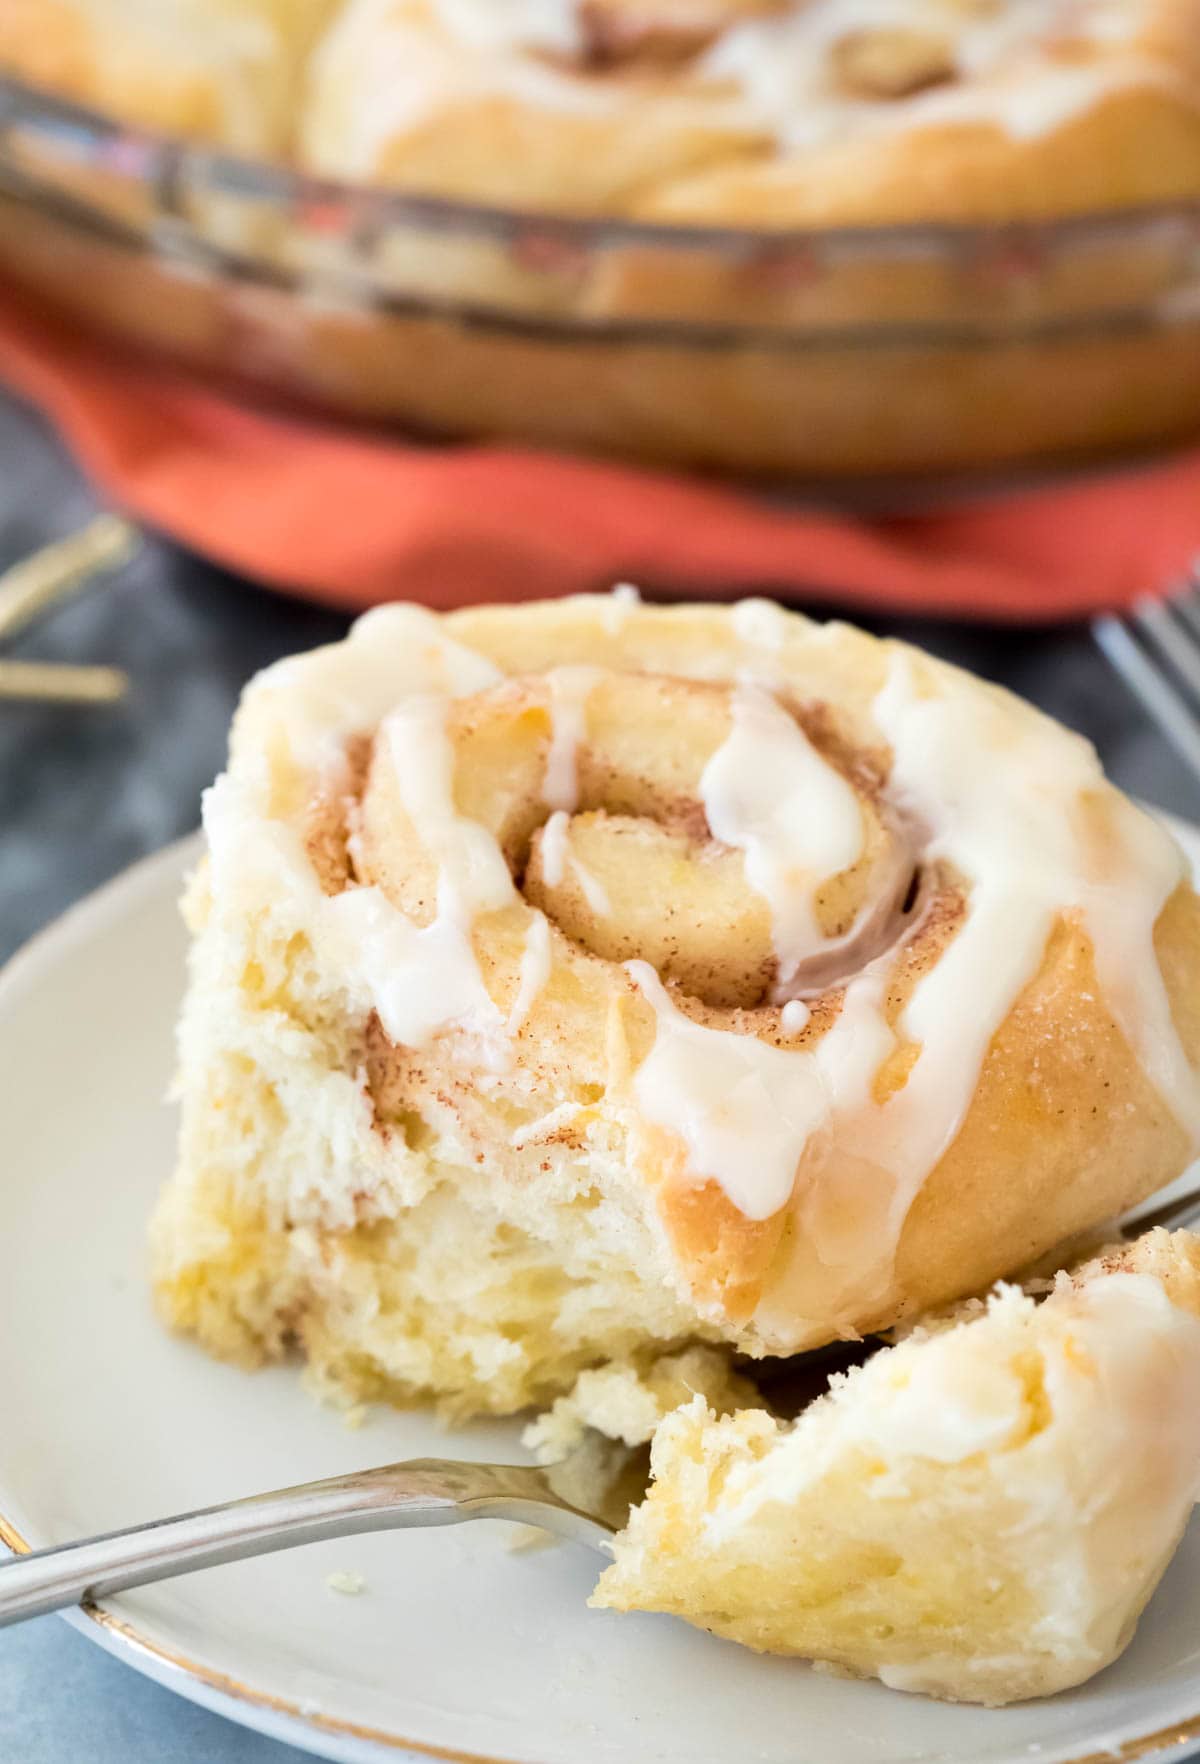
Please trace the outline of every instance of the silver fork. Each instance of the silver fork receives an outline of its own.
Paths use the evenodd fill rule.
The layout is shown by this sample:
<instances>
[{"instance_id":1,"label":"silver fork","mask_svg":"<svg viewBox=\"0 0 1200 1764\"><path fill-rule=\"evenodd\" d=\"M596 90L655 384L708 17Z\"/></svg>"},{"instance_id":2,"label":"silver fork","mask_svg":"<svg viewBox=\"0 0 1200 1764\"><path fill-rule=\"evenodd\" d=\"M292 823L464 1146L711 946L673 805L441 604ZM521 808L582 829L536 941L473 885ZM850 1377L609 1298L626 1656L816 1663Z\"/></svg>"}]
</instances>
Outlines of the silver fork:
<instances>
[{"instance_id":1,"label":"silver fork","mask_svg":"<svg viewBox=\"0 0 1200 1764\"><path fill-rule=\"evenodd\" d=\"M602 1550L621 1522L573 1503L575 1457L547 1469L430 1459L381 1466L238 1500L17 1557L0 1566L0 1627L199 1569L319 1541L375 1531L422 1526L438 1526L485 1518L519 1521Z\"/></svg>"},{"instance_id":2,"label":"silver fork","mask_svg":"<svg viewBox=\"0 0 1200 1764\"><path fill-rule=\"evenodd\" d=\"M606 1553L609 1540L623 1525L630 1503L629 1472L638 1466L632 1453L595 1437L560 1463L543 1468L430 1459L386 1465L228 1502L182 1515L15 1557L0 1566L0 1627L196 1570L314 1542L382 1530L454 1524L484 1518L519 1521ZM1183 1225L1200 1213L1200 1188L1192 1187L1182 1196L1130 1215L1125 1227L1128 1233ZM798 1361L818 1368L827 1350L818 1349Z\"/></svg>"},{"instance_id":3,"label":"silver fork","mask_svg":"<svg viewBox=\"0 0 1200 1764\"><path fill-rule=\"evenodd\" d=\"M1126 618L1106 614L1093 620L1092 631L1098 646L1155 723L1196 776L1200 777L1200 559L1187 580L1162 598L1146 596L1136 602Z\"/></svg>"}]
</instances>

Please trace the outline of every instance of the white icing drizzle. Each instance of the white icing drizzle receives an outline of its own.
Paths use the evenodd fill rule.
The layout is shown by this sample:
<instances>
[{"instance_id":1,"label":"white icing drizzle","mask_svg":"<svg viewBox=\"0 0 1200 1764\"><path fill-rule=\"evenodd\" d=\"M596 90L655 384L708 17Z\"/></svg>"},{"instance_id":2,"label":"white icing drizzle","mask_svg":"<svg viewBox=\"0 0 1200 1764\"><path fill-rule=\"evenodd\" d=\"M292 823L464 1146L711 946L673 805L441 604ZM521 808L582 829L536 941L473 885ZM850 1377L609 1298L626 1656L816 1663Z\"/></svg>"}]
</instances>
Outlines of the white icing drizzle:
<instances>
[{"instance_id":1,"label":"white icing drizzle","mask_svg":"<svg viewBox=\"0 0 1200 1764\"><path fill-rule=\"evenodd\" d=\"M551 810L573 812L578 804L577 759L578 749L586 734L586 710L588 698L601 677L601 670L586 665L555 668L548 675L551 697L552 732L542 789L543 800Z\"/></svg>"},{"instance_id":2,"label":"white icing drizzle","mask_svg":"<svg viewBox=\"0 0 1200 1764\"><path fill-rule=\"evenodd\" d=\"M787 635L787 615L777 603L763 598L747 598L735 604L731 612L731 622L738 640L751 647L774 651L781 649Z\"/></svg>"},{"instance_id":3,"label":"white icing drizzle","mask_svg":"<svg viewBox=\"0 0 1200 1764\"><path fill-rule=\"evenodd\" d=\"M875 977L864 976L849 986L838 1021L811 1051L780 1050L750 1034L739 1034L692 1021L675 1007L651 964L630 960L624 966L656 1013L656 1041L634 1075L634 1094L643 1116L683 1138L695 1180L715 1179L738 1210L750 1219L764 1220L789 1202L805 1147L838 1107L852 1111L865 1105L874 1073L893 1041L880 1013L881 985Z\"/></svg>"},{"instance_id":4,"label":"white icing drizzle","mask_svg":"<svg viewBox=\"0 0 1200 1764\"><path fill-rule=\"evenodd\" d=\"M776 15L748 19L722 34L704 60L705 71L715 80L735 83L753 120L771 130L784 148L811 149L861 133L890 133L947 123L993 122L1015 138L1033 138L1054 130L1114 88L1169 80L1167 68L1131 53L1081 64L1055 62L1051 50L1062 30L1100 48L1129 41L1138 26L1138 9L1118 0L1095 0L1083 15L1074 0L1007 0L989 11L955 16L936 0L810 0ZM911 94L882 99L840 91L831 73L831 53L838 42L855 31L896 29L925 31L950 42L957 78Z\"/></svg>"},{"instance_id":5,"label":"white icing drizzle","mask_svg":"<svg viewBox=\"0 0 1200 1764\"><path fill-rule=\"evenodd\" d=\"M611 914L611 902L602 884L570 849L570 818L566 810L558 810L549 817L542 830L541 849L541 863L543 879L548 887L557 888L563 882L568 864L590 908L596 915L606 917Z\"/></svg>"},{"instance_id":6,"label":"white icing drizzle","mask_svg":"<svg viewBox=\"0 0 1200 1764\"><path fill-rule=\"evenodd\" d=\"M420 1047L451 1025L460 1025L478 1035L485 1060L492 1064L503 1064L504 1052L495 1039L504 1022L484 986L467 929L443 916L421 929L405 916L377 886L352 887L331 898L322 893L298 831L283 821L245 820L228 774L204 793L203 817L215 889L228 899L266 900L305 930L364 1014L374 1008L389 1036L398 1044Z\"/></svg>"},{"instance_id":7,"label":"white icing drizzle","mask_svg":"<svg viewBox=\"0 0 1200 1764\"><path fill-rule=\"evenodd\" d=\"M304 120L305 143L311 168L334 176L377 179L390 143L444 116L447 106L486 104L500 94L537 110L604 117L620 115L624 100L608 83L580 79L570 68L580 43L576 0L529 0L529 5L495 5L489 0L447 0L437 23L466 25L463 32L431 27L431 20L390 0L348 0L321 39L310 66L310 87L315 95Z\"/></svg>"},{"instance_id":8,"label":"white icing drizzle","mask_svg":"<svg viewBox=\"0 0 1200 1764\"><path fill-rule=\"evenodd\" d=\"M561 885L569 852L569 814L564 810L556 810L548 819L542 829L540 852L543 879L548 887L555 888Z\"/></svg>"},{"instance_id":9,"label":"white icing drizzle","mask_svg":"<svg viewBox=\"0 0 1200 1764\"><path fill-rule=\"evenodd\" d=\"M478 915L510 905L518 896L496 839L480 824L458 813L453 796L454 752L445 727L446 699L421 697L393 712L381 727L401 801L422 845L437 865L437 913L430 924L420 928L375 888L350 888L328 902L328 917L345 932L343 963L370 991L381 1021L392 1041L419 1048L441 1029L456 1023L493 1039L504 1022L486 987L470 939Z\"/></svg>"},{"instance_id":10,"label":"white icing drizzle","mask_svg":"<svg viewBox=\"0 0 1200 1764\"><path fill-rule=\"evenodd\" d=\"M593 913L600 917L607 917L611 915L611 901L601 882L583 863L573 852L569 859L572 871L589 907Z\"/></svg>"},{"instance_id":11,"label":"white icing drizzle","mask_svg":"<svg viewBox=\"0 0 1200 1764\"><path fill-rule=\"evenodd\" d=\"M248 690L246 704L257 725L276 724L297 764L322 775L343 762L345 739L353 733L374 729L391 708L415 694L438 694L453 698L477 693L499 683L503 676L493 661L449 637L435 614L420 606L401 604L376 608L359 617L345 642L284 659L259 672ZM264 731L262 746L271 745Z\"/></svg>"},{"instance_id":12,"label":"white icing drizzle","mask_svg":"<svg viewBox=\"0 0 1200 1764\"><path fill-rule=\"evenodd\" d=\"M487 55L524 50L538 50L571 57L579 51L582 40L576 0L431 0L446 30L471 50Z\"/></svg>"},{"instance_id":13,"label":"white icing drizzle","mask_svg":"<svg viewBox=\"0 0 1200 1764\"><path fill-rule=\"evenodd\" d=\"M354 989L368 995L390 1040L399 1045L420 1049L453 1024L494 1042L505 1023L484 985L467 927L453 920L440 917L421 929L397 909L377 887L350 889L323 903L324 928L341 972Z\"/></svg>"},{"instance_id":14,"label":"white icing drizzle","mask_svg":"<svg viewBox=\"0 0 1200 1764\"><path fill-rule=\"evenodd\" d=\"M479 913L502 908L517 898L511 875L496 838L478 822L460 813L453 799L455 752L445 727L447 701L442 698L416 698L392 713L381 726L400 799L421 843L438 864L437 915L469 926Z\"/></svg>"},{"instance_id":15,"label":"white icing drizzle","mask_svg":"<svg viewBox=\"0 0 1200 1764\"><path fill-rule=\"evenodd\" d=\"M507 1022L507 1030L510 1036L517 1034L527 1018L533 1004L544 988L550 976L552 961L552 946L549 922L543 913L534 910L527 932L520 966L517 992Z\"/></svg>"},{"instance_id":16,"label":"white icing drizzle","mask_svg":"<svg viewBox=\"0 0 1200 1764\"><path fill-rule=\"evenodd\" d=\"M606 633L611 636L617 636L624 628L634 610L642 604L642 596L636 586L626 582L615 585L601 603L601 615Z\"/></svg>"},{"instance_id":17,"label":"white icing drizzle","mask_svg":"<svg viewBox=\"0 0 1200 1764\"><path fill-rule=\"evenodd\" d=\"M770 905L780 983L790 983L802 963L825 943L816 920L813 895L822 884L852 866L862 853L864 832L861 807L852 786L817 752L797 723L768 692L757 686L741 685L732 696L732 731L704 768L700 789L706 818L715 837L745 854L745 878Z\"/></svg>"}]
</instances>

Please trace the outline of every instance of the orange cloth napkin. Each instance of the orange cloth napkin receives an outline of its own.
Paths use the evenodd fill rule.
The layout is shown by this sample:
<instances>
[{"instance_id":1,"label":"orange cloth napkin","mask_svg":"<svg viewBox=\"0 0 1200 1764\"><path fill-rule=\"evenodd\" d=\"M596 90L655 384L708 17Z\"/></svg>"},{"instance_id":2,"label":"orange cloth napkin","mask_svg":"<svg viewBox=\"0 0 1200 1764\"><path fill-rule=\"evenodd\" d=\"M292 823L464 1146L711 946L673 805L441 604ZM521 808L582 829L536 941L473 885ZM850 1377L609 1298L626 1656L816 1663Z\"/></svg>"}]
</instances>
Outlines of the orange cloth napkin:
<instances>
[{"instance_id":1,"label":"orange cloth napkin","mask_svg":"<svg viewBox=\"0 0 1200 1764\"><path fill-rule=\"evenodd\" d=\"M0 377L45 413L111 502L218 562L259 581L349 608L407 597L440 607L478 600L515 600L600 588L626 578L652 590L708 597L753 591L835 600L858 606L1023 621L1079 616L1166 586L1200 550L1200 452L1003 496L993 495L900 517L861 520L782 508L745 490L665 473L499 445L420 445L235 402L176 370L131 359L20 304L6 293L0 299Z\"/></svg>"}]
</instances>

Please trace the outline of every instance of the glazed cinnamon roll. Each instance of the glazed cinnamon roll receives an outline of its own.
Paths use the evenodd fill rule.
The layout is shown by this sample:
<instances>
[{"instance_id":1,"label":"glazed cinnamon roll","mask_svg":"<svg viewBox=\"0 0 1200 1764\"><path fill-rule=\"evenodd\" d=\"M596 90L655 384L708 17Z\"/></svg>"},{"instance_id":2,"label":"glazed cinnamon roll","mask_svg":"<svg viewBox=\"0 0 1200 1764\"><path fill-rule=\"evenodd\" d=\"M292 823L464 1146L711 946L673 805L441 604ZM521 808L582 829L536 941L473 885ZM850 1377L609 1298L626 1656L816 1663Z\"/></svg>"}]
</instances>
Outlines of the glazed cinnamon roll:
<instances>
[{"instance_id":1,"label":"glazed cinnamon roll","mask_svg":"<svg viewBox=\"0 0 1200 1764\"><path fill-rule=\"evenodd\" d=\"M189 894L193 974L180 1034L181 1160L155 1219L156 1280L166 1316L223 1353L254 1360L300 1340L321 1382L350 1396L435 1397L461 1410L502 1412L557 1396L585 1367L706 1342L758 1359L858 1336L986 1285L1133 1202L1182 1170L1200 1132L1200 907L1172 837L1105 781L1092 748L1017 700L917 651L750 601L733 608L647 607L624 593L439 617L411 606L369 613L343 644L272 667L249 687L235 723L229 768L205 803L208 855Z\"/></svg>"},{"instance_id":2,"label":"glazed cinnamon roll","mask_svg":"<svg viewBox=\"0 0 1200 1764\"><path fill-rule=\"evenodd\" d=\"M299 143L300 158L320 172L520 208L633 215L693 224L776 228L998 219L1072 213L1189 196L1200 178L1196 0L1049 0L1035 5L1006 0L723 0L347 0L313 59Z\"/></svg>"},{"instance_id":3,"label":"glazed cinnamon roll","mask_svg":"<svg viewBox=\"0 0 1200 1764\"><path fill-rule=\"evenodd\" d=\"M323 175L532 210L640 216L707 225L784 228L1049 216L1194 197L1200 178L1198 0L753 0L7 0L0 9L0 69L129 122L299 164Z\"/></svg>"}]
</instances>

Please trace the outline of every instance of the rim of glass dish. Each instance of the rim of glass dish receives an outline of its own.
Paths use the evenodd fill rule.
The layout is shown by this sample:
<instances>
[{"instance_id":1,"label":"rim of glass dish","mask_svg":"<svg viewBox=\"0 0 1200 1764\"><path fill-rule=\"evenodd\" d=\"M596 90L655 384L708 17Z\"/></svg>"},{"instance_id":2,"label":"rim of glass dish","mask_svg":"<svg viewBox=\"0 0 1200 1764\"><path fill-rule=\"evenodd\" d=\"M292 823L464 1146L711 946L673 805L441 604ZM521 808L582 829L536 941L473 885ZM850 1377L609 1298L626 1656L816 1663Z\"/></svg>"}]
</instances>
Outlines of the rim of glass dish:
<instances>
[{"instance_id":1,"label":"rim of glass dish","mask_svg":"<svg viewBox=\"0 0 1200 1764\"><path fill-rule=\"evenodd\" d=\"M1002 221L928 222L777 228L679 224L547 209L504 207L318 176L286 163L255 159L204 143L129 124L89 106L47 92L10 75L0 74L0 159L5 128L23 125L77 133L102 150L116 149L117 169L180 188L197 186L211 194L287 204L301 225L332 205L345 205L373 228L405 223L433 231L463 231L505 239L539 235L583 248L649 247L712 251L737 256L782 250L847 254L939 250L955 258L1023 246L1049 247L1101 241L1164 225L1192 227L1200 248L1200 195L1061 216L1016 218Z\"/></svg>"}]
</instances>

